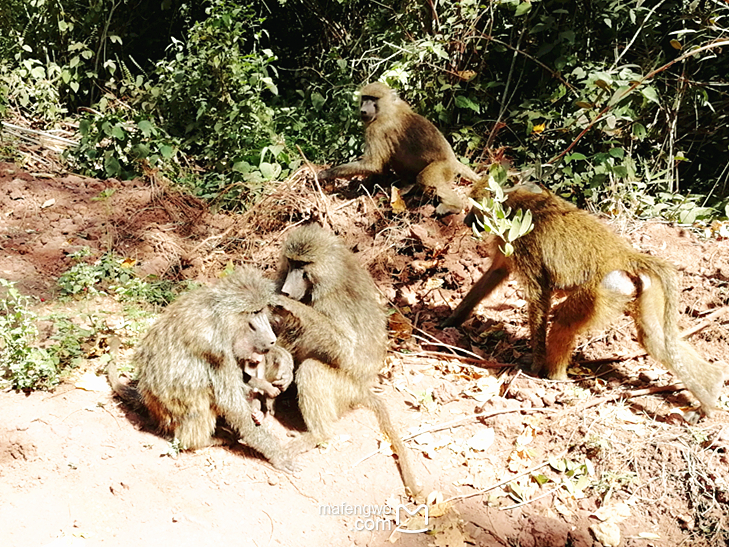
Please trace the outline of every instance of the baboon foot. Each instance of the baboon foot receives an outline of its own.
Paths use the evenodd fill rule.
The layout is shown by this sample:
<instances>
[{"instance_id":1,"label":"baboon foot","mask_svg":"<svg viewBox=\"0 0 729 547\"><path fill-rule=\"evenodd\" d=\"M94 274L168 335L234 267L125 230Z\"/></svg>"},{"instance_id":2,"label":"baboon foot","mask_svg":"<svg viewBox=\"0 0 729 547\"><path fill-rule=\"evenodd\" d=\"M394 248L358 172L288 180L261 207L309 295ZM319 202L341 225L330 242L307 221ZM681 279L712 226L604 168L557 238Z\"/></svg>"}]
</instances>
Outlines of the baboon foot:
<instances>
[{"instance_id":1,"label":"baboon foot","mask_svg":"<svg viewBox=\"0 0 729 547\"><path fill-rule=\"evenodd\" d=\"M462 210L462 205L458 204L459 205L453 204L448 204L442 201L436 208L434 213L438 216L445 216L451 214L459 214Z\"/></svg>"},{"instance_id":2,"label":"baboon foot","mask_svg":"<svg viewBox=\"0 0 729 547\"><path fill-rule=\"evenodd\" d=\"M270 458L270 462L273 467L278 470L285 472L289 474L294 474L300 471L300 468L295 461L290 455L282 455Z\"/></svg>"},{"instance_id":3,"label":"baboon foot","mask_svg":"<svg viewBox=\"0 0 729 547\"><path fill-rule=\"evenodd\" d=\"M302 433L298 438L291 441L286 447L286 451L292 458L298 455L309 451L325 440L318 440L309 432Z\"/></svg>"}]
</instances>

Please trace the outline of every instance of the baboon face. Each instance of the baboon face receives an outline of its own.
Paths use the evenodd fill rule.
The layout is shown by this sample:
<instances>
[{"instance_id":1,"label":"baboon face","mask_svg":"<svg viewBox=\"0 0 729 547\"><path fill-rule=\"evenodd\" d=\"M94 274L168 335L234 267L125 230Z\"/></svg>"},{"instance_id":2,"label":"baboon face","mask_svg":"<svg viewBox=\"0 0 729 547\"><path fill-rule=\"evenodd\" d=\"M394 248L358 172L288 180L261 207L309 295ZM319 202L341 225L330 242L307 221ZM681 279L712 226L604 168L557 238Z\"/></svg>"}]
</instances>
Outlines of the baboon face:
<instances>
[{"instance_id":1,"label":"baboon face","mask_svg":"<svg viewBox=\"0 0 729 547\"><path fill-rule=\"evenodd\" d=\"M281 292L285 295L295 300L303 301L311 289L312 283L305 269L306 263L299 261L288 261L288 270Z\"/></svg>"},{"instance_id":2,"label":"baboon face","mask_svg":"<svg viewBox=\"0 0 729 547\"><path fill-rule=\"evenodd\" d=\"M363 87L360 92L360 115L363 122L368 125L376 121L382 107L381 102L386 102L388 98L397 99L393 91L386 85L376 82Z\"/></svg>"},{"instance_id":3,"label":"baboon face","mask_svg":"<svg viewBox=\"0 0 729 547\"><path fill-rule=\"evenodd\" d=\"M376 120L377 116L377 104L378 98L370 95L362 95L360 105L360 115L363 122L367 125L371 123Z\"/></svg>"},{"instance_id":4,"label":"baboon face","mask_svg":"<svg viewBox=\"0 0 729 547\"><path fill-rule=\"evenodd\" d=\"M243 315L240 326L233 344L233 352L236 358L249 366L258 366L263 360L263 356L272 348L276 341L276 337L271 327L268 317L267 310L262 310L258 312Z\"/></svg>"}]
</instances>

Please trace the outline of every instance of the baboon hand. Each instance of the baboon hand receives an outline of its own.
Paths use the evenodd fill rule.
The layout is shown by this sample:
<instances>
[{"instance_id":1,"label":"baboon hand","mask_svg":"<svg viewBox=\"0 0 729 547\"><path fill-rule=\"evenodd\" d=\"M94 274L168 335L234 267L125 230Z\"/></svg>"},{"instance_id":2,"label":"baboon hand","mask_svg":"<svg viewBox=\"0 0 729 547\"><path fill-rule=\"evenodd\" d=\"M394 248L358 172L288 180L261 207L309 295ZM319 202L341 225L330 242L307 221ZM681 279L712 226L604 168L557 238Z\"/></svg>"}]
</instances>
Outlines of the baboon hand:
<instances>
[{"instance_id":1,"label":"baboon hand","mask_svg":"<svg viewBox=\"0 0 729 547\"><path fill-rule=\"evenodd\" d=\"M279 372L279 376L271 383L280 390L279 394L287 389L293 381L294 377L293 369L289 369L288 367L280 367Z\"/></svg>"},{"instance_id":2,"label":"baboon hand","mask_svg":"<svg viewBox=\"0 0 729 547\"><path fill-rule=\"evenodd\" d=\"M294 299L282 294L279 294L274 296L272 305L277 308L296 315L296 313L301 307L305 305Z\"/></svg>"}]
</instances>

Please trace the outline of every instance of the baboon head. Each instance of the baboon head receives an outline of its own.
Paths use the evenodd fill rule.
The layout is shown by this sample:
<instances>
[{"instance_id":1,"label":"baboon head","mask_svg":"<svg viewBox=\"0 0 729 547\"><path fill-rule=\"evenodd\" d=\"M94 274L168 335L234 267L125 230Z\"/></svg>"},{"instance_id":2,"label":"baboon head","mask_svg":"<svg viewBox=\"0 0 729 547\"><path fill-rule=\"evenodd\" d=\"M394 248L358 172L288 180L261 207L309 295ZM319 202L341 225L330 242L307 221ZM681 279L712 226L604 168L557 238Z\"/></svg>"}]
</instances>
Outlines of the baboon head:
<instances>
[{"instance_id":1,"label":"baboon head","mask_svg":"<svg viewBox=\"0 0 729 547\"><path fill-rule=\"evenodd\" d=\"M273 297L275 287L273 282L263 277L259 271L253 268L242 268L220 280L212 290L210 295L213 314L218 316L223 324L222 331L227 334L235 356L238 361L245 362L260 363L267 352L272 348L276 341L269 319L269 305Z\"/></svg>"},{"instance_id":2,"label":"baboon head","mask_svg":"<svg viewBox=\"0 0 729 547\"><path fill-rule=\"evenodd\" d=\"M385 115L388 108L399 100L395 92L383 83L376 82L364 86L360 91L360 115L363 122L368 125L374 122L380 114Z\"/></svg>"},{"instance_id":3,"label":"baboon head","mask_svg":"<svg viewBox=\"0 0 729 547\"><path fill-rule=\"evenodd\" d=\"M290 298L301 301L308 304L322 294L332 289L331 284L342 277L342 258L348 254L338 238L330 234L317 224L309 224L298 229L291 234L284 245L281 258L281 265L279 269L279 283L282 293Z\"/></svg>"}]
</instances>

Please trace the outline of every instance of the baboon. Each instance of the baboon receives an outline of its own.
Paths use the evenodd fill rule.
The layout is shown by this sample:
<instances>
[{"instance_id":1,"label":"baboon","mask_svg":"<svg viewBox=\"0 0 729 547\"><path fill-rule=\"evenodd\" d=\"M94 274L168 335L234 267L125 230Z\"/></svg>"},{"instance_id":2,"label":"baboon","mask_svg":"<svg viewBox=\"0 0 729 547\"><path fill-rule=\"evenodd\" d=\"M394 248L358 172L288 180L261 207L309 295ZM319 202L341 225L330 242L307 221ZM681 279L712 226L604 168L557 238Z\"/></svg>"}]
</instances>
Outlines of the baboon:
<instances>
[{"instance_id":1,"label":"baboon","mask_svg":"<svg viewBox=\"0 0 729 547\"><path fill-rule=\"evenodd\" d=\"M253 268L242 268L210 287L202 287L187 293L171 304L151 327L136 349L133 359L137 366L138 381L136 387L120 383L113 362L109 368L109 380L115 392L127 401L142 403L162 432L178 440L183 449L195 449L212 444L217 418L223 418L245 444L258 451L278 469L294 471L293 463L276 438L267 428L255 426L248 398L251 388L245 384L242 369L246 362L259 363L274 346L276 339L269 322L269 307L276 285Z\"/></svg>"},{"instance_id":2,"label":"baboon","mask_svg":"<svg viewBox=\"0 0 729 547\"><path fill-rule=\"evenodd\" d=\"M257 425L261 424L264 418L263 407L265 402L266 414L274 415L274 399L287 389L293 380L294 363L293 358L289 352L280 346L274 346L265 356L263 361L257 362L247 361L244 366L244 371L249 377L247 384L251 389L249 400L252 410L252 418Z\"/></svg>"},{"instance_id":3,"label":"baboon","mask_svg":"<svg viewBox=\"0 0 729 547\"><path fill-rule=\"evenodd\" d=\"M290 351L296 364L295 381L298 391L299 406L308 431L289 445L293 454L310 449L333 436L333 424L346 412L356 406L361 405L374 411L381 429L388 436L397 455L404 484L414 497L420 492L408 454L383 400L371 391L385 358L387 346L387 322L384 308L380 303L377 289L370 275L337 237L328 233L318 225L310 224L293 231L283 246L278 282L281 292L276 309L282 319L279 329L279 343Z\"/></svg>"},{"instance_id":4,"label":"baboon","mask_svg":"<svg viewBox=\"0 0 729 547\"><path fill-rule=\"evenodd\" d=\"M359 175L364 176L380 174L392 169L400 178L413 181L428 191L434 191L440 201L435 213L441 215L461 212L463 205L461 199L451 187L456 175L460 175L472 182L479 180L479 176L457 159L449 143L437 128L428 120L412 111L411 107L385 84L376 82L364 86L360 91L360 116L365 125L365 151L362 159L322 171L318 175L320 179L347 178Z\"/></svg>"},{"instance_id":5,"label":"baboon","mask_svg":"<svg viewBox=\"0 0 729 547\"><path fill-rule=\"evenodd\" d=\"M639 341L648 353L677 376L699 401L706 416L713 410L724 381L724 372L718 363L712 364L702 359L690 345L680 339L677 325L679 289L678 271L665 260L638 252L591 214L537 186L518 186L507 193L506 205L514 210L530 210L533 216L533 231L513 241L514 253L508 258L497 250L502 241L496 239L493 262L490 268L476 283L450 317L441 326L458 326L465 320L477 304L513 272L521 285L528 307L528 319L532 340L534 373L542 373L552 379L566 379L568 366L579 334L591 327L597 327L626 310L636 323ZM566 291L567 297L553 312L552 325L547 338L547 323L553 290ZM474 185L471 196L478 201L489 191L485 180ZM480 212L475 207L465 219L472 223Z\"/></svg>"}]
</instances>

